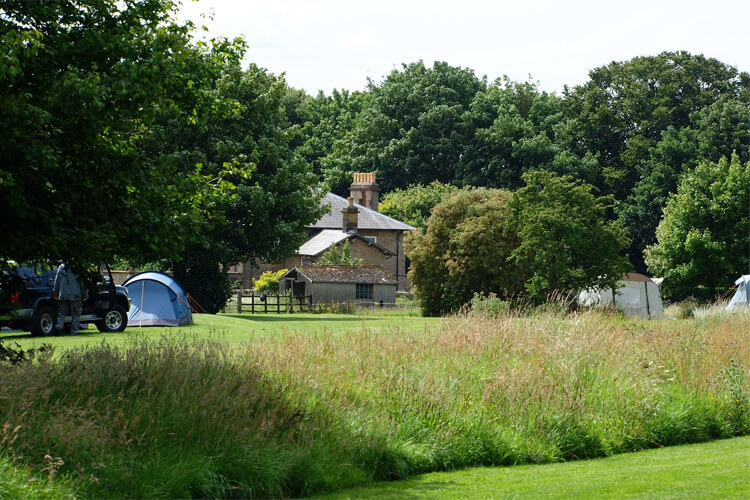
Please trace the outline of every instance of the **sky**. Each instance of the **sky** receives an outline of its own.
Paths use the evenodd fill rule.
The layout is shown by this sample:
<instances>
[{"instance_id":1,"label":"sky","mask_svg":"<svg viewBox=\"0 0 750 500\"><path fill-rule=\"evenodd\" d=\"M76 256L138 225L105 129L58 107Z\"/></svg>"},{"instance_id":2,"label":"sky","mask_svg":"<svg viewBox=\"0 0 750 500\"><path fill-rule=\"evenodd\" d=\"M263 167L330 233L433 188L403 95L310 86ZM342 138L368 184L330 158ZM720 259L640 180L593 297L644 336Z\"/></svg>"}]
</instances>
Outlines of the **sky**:
<instances>
[{"instance_id":1,"label":"sky","mask_svg":"<svg viewBox=\"0 0 750 500\"><path fill-rule=\"evenodd\" d=\"M314 95L321 91L329 95L333 89L365 90L369 78L378 85L393 70L421 59L429 67L436 61L444 61L453 66L472 69L479 78L486 76L489 82L505 76L516 82L538 82L540 90L560 93L566 84L571 87L587 82L589 70L617 61L680 50L715 58L742 71L750 71L750 0L630 0L626 1L592 0L484 0L373 0L183 0L183 6L177 18L208 27L207 37L244 37L249 46L245 61L254 63L276 75L284 74L288 85Z\"/></svg>"}]
</instances>

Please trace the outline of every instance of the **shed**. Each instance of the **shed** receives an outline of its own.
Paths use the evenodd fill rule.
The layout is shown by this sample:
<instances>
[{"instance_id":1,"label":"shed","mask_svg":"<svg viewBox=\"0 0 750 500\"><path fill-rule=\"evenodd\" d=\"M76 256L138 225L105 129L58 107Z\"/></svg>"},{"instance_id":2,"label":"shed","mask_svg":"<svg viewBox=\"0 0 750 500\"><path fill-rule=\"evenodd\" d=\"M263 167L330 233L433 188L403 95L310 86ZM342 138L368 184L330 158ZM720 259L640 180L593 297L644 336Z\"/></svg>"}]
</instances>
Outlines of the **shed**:
<instances>
[{"instance_id":1,"label":"shed","mask_svg":"<svg viewBox=\"0 0 750 500\"><path fill-rule=\"evenodd\" d=\"M181 285L172 277L164 273L152 271L145 271L132 276L125 281L124 285L128 290L131 301L131 306L128 316L128 325L133 326L177 326L192 324L192 315L187 295Z\"/></svg>"},{"instance_id":2,"label":"shed","mask_svg":"<svg viewBox=\"0 0 750 500\"><path fill-rule=\"evenodd\" d=\"M644 275L636 273L627 273L618 283L619 287L615 291L611 288L605 289L588 289L581 292L578 298L579 303L589 306L598 305L612 305L621 310L628 316L649 319L664 319L662 300L658 286L652 279Z\"/></svg>"},{"instance_id":3,"label":"shed","mask_svg":"<svg viewBox=\"0 0 750 500\"><path fill-rule=\"evenodd\" d=\"M355 302L391 304L395 303L397 280L381 266L373 265L366 266L309 266L295 267L280 278L280 288L282 293L291 290L295 297L310 296L312 304L327 303Z\"/></svg>"}]
</instances>

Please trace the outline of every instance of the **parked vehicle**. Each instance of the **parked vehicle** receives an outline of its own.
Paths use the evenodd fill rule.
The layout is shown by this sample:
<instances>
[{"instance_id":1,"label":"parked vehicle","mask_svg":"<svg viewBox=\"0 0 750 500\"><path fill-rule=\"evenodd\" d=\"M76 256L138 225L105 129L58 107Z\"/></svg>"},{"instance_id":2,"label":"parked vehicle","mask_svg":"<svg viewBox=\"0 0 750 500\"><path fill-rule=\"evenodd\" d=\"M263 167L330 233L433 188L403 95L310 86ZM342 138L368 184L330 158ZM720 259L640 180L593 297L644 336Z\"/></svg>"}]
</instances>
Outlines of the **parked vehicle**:
<instances>
[{"instance_id":1,"label":"parked vehicle","mask_svg":"<svg viewBox=\"0 0 750 500\"><path fill-rule=\"evenodd\" d=\"M29 331L34 335L51 335L54 331L57 318L57 311L53 288L57 267L40 265L31 267L12 266L0 276L0 291L9 296L11 307L0 305L0 327L6 326L15 329ZM98 266L95 278L91 281L83 279L82 284L88 291L87 297L83 300L80 324L93 323L100 332L122 332L127 326L130 301L127 288L115 285L109 267L105 262ZM70 325L72 318L68 315L65 319L66 329Z\"/></svg>"}]
</instances>

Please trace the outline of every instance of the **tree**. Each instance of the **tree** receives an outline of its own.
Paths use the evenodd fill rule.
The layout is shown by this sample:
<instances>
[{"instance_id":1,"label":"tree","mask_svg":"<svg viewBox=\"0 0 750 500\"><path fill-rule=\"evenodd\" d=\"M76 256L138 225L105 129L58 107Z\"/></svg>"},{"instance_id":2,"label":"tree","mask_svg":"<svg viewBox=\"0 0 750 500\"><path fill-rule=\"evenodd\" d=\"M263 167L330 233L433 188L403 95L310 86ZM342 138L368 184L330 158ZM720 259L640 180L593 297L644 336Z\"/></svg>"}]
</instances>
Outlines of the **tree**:
<instances>
[{"instance_id":1,"label":"tree","mask_svg":"<svg viewBox=\"0 0 750 500\"><path fill-rule=\"evenodd\" d=\"M4 207L0 226L0 255L18 260L58 260L94 262L118 256L147 259L158 258L182 248L186 238L194 233L202 218L199 206L204 193L202 178L193 171L179 171L170 155L147 156L141 147L156 118L167 109L181 109L194 120L193 112L213 107L216 97L204 90L214 81L227 61L241 59L243 43L218 39L209 45L190 43L191 23L180 25L171 19L176 5L170 0L127 1L93 0L38 2L6 0L0 8L0 119L3 125L0 140L0 198Z\"/></svg>"},{"instance_id":2,"label":"tree","mask_svg":"<svg viewBox=\"0 0 750 500\"><path fill-rule=\"evenodd\" d=\"M553 294L564 294L591 286L606 288L613 287L629 267L628 259L619 254L630 243L627 234L618 221L607 220L606 212L613 201L611 196L597 197L592 194L592 186L575 180L569 176L562 176L546 171L527 172L523 177L526 186L516 191L510 204L513 214L509 222L510 229L517 233L521 243L512 251L509 260L519 266L529 278L524 285L531 300L541 301Z\"/></svg>"},{"instance_id":3,"label":"tree","mask_svg":"<svg viewBox=\"0 0 750 500\"><path fill-rule=\"evenodd\" d=\"M469 132L454 183L460 186L468 185L512 189L523 186L522 175L526 171L542 169L557 171L562 174L573 174L580 178L588 180L597 177L598 165L592 157L579 158L570 152L566 143L571 138L562 113L562 98L539 91L535 84L511 82L506 78L494 82L487 90L478 92L464 116L466 127Z\"/></svg>"},{"instance_id":4,"label":"tree","mask_svg":"<svg viewBox=\"0 0 750 500\"><path fill-rule=\"evenodd\" d=\"M347 163L342 160L350 148L348 135L356 125L359 115L365 107L370 105L370 94L366 92L333 91L330 97L320 92L314 98L294 89L290 89L284 101L284 105L294 138L291 143L296 153L300 154L306 162L312 165L313 171L321 177L329 190L339 193L346 193L351 182L351 171Z\"/></svg>"},{"instance_id":5,"label":"tree","mask_svg":"<svg viewBox=\"0 0 750 500\"><path fill-rule=\"evenodd\" d=\"M723 157L729 158L736 151L741 162L750 161L750 104L737 99L721 98L709 106L691 114L691 124L678 130L670 126L662 135L662 139L650 152L649 157L639 167L641 177L626 200L618 208L617 213L633 239L629 252L637 271L644 272L646 268L643 253L646 247L656 243L656 229L662 217L663 209L670 195L675 192L680 174L692 170L700 162L717 162Z\"/></svg>"},{"instance_id":6,"label":"tree","mask_svg":"<svg viewBox=\"0 0 750 500\"><path fill-rule=\"evenodd\" d=\"M363 260L359 258L352 257L350 253L350 247L349 240L346 240L342 246L341 251L336 244L332 244L328 250L321 256L320 263L321 265L342 266L358 266L362 264Z\"/></svg>"},{"instance_id":7,"label":"tree","mask_svg":"<svg viewBox=\"0 0 750 500\"><path fill-rule=\"evenodd\" d=\"M603 192L614 194L618 200L625 200L639 177L639 165L649 157L649 151L662 139L662 133L670 127L678 130L689 125L692 113L709 106L721 98L741 98L747 100L747 92L750 85L750 74L741 72L714 59L685 52L664 52L656 56L637 57L625 62L614 62L591 71L589 82L564 92L566 115L576 122L577 138L573 152L582 155L587 152L596 156L602 168L601 183L596 186Z\"/></svg>"},{"instance_id":8,"label":"tree","mask_svg":"<svg viewBox=\"0 0 750 500\"><path fill-rule=\"evenodd\" d=\"M449 184L444 184L438 181L434 181L428 185L424 186L420 184L410 186L406 189L397 189L385 194L379 204L379 212L419 228L426 229L431 210L447 196L456 192L458 188Z\"/></svg>"},{"instance_id":9,"label":"tree","mask_svg":"<svg viewBox=\"0 0 750 500\"><path fill-rule=\"evenodd\" d=\"M473 297L475 293L494 293L506 297L522 290L523 279L508 258L518 244L517 237L507 229L511 213L509 205L511 195L508 191L480 188L471 190L464 189L449 195L434 208L429 219L426 233L414 231L406 239L406 251L411 263L409 278L414 288L414 293L424 315L438 315L456 311Z\"/></svg>"},{"instance_id":10,"label":"tree","mask_svg":"<svg viewBox=\"0 0 750 500\"><path fill-rule=\"evenodd\" d=\"M173 270L175 276L203 308L212 313L220 310L232 292L226 270L231 266L243 262L274 261L293 253L306 238L305 227L319 218L323 210L320 206L320 190L316 190L317 178L310 167L290 146L294 136L287 127L284 102L288 89L283 79L270 74L253 64L243 71L238 64L227 64L212 91L221 102L231 103L229 109L222 113L211 112L192 123L182 119L180 110L170 110L160 117L148 142L151 155L172 152L180 172L188 173L197 171L204 180L204 196L197 206L203 215L198 228L182 249L165 260L165 266Z\"/></svg>"},{"instance_id":11,"label":"tree","mask_svg":"<svg viewBox=\"0 0 750 500\"><path fill-rule=\"evenodd\" d=\"M443 62L437 62L429 69L420 61L392 71L381 85L370 83L368 107L360 113L352 130L342 142L346 149L335 151L329 166L341 177L341 172L346 172L345 178L351 179L350 172L376 171L383 192L416 184L427 184L435 180L446 184L453 179L467 137L463 116L477 92L485 88L486 83L475 76L472 70L453 67Z\"/></svg>"},{"instance_id":12,"label":"tree","mask_svg":"<svg viewBox=\"0 0 750 500\"><path fill-rule=\"evenodd\" d=\"M702 162L693 170L682 176L675 194L670 197L664 210L664 216L656 231L657 243L646 249L646 262L651 272L665 278L663 287L664 295L671 298L682 298L691 294L700 294L699 287L705 287L707 298L715 298L718 287L730 283L738 275L750 271L750 190L750 161L743 165L736 154L731 161L724 158L717 162Z\"/></svg>"}]
</instances>

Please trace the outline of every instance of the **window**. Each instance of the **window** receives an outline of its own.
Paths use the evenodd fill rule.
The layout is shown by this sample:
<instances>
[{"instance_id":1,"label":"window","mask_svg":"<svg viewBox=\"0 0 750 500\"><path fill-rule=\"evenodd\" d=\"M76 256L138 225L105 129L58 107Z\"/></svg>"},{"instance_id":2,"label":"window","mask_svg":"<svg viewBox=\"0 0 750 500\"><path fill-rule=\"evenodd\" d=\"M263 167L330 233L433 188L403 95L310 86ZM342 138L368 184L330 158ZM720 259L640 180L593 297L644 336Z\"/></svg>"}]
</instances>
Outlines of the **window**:
<instances>
[{"instance_id":1,"label":"window","mask_svg":"<svg viewBox=\"0 0 750 500\"><path fill-rule=\"evenodd\" d=\"M356 299L361 299L372 300L373 296L373 284L369 284L357 283L356 286Z\"/></svg>"}]
</instances>

